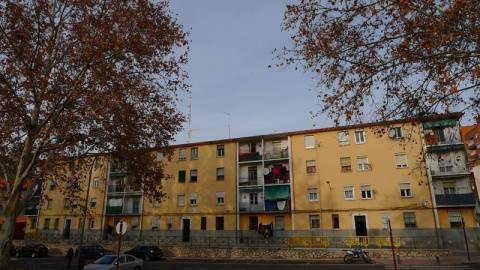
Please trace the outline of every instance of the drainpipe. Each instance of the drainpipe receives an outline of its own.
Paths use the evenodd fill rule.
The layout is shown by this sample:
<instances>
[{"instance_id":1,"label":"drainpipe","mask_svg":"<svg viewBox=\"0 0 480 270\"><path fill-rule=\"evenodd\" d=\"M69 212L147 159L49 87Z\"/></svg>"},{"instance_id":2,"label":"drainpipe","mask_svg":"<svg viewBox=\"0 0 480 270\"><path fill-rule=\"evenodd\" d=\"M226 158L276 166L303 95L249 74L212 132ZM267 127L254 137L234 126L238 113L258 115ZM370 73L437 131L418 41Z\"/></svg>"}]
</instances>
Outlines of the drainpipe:
<instances>
[{"instance_id":1,"label":"drainpipe","mask_svg":"<svg viewBox=\"0 0 480 270\"><path fill-rule=\"evenodd\" d=\"M108 189L109 175L111 166L110 157L109 155L106 159L108 168L106 174L106 179L104 197L104 204L102 216L102 222L101 226L100 239L103 240L103 236L105 232L105 225L106 209L107 205Z\"/></svg>"},{"instance_id":2,"label":"drainpipe","mask_svg":"<svg viewBox=\"0 0 480 270\"><path fill-rule=\"evenodd\" d=\"M236 237L238 240L239 234L239 229L240 231L239 224L239 180L239 157L238 159L239 153L239 143L237 140L236 145L236 154L235 158L236 164L236 177L237 181L236 190L236 214Z\"/></svg>"},{"instance_id":3,"label":"drainpipe","mask_svg":"<svg viewBox=\"0 0 480 270\"><path fill-rule=\"evenodd\" d=\"M295 217L294 213L295 207L294 198L293 179L292 156L291 137L292 136L288 136L288 145L289 153L288 151L289 157L289 170L291 197L290 204L291 202L291 210L292 228L292 234L295 230Z\"/></svg>"},{"instance_id":4,"label":"drainpipe","mask_svg":"<svg viewBox=\"0 0 480 270\"><path fill-rule=\"evenodd\" d=\"M425 135L422 123L419 124L420 127L422 144L423 148L423 151L425 155L425 160L427 172L429 187L431 195L432 205L434 215L436 230L436 235L439 241L438 240L437 247L439 248L443 248L443 241L440 229L439 219L438 216L438 212L435 195L434 190L432 177L430 168L430 164L427 159L429 156L427 151L425 139Z\"/></svg>"}]
</instances>

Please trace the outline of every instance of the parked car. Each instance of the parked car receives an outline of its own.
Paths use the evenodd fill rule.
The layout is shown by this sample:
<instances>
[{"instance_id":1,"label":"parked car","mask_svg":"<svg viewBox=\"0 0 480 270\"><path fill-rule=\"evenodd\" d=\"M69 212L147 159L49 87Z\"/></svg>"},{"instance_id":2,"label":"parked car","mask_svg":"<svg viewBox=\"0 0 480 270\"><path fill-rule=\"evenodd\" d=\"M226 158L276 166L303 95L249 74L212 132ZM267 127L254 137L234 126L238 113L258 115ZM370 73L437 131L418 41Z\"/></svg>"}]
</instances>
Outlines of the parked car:
<instances>
[{"instance_id":1,"label":"parked car","mask_svg":"<svg viewBox=\"0 0 480 270\"><path fill-rule=\"evenodd\" d=\"M33 258L43 256L48 256L49 252L48 248L45 245L41 244L30 244L17 249L16 250L15 256L17 257L22 256L30 256Z\"/></svg>"},{"instance_id":2,"label":"parked car","mask_svg":"<svg viewBox=\"0 0 480 270\"><path fill-rule=\"evenodd\" d=\"M15 256L17 251L16 247L12 244L11 243L10 256Z\"/></svg>"},{"instance_id":3,"label":"parked car","mask_svg":"<svg viewBox=\"0 0 480 270\"><path fill-rule=\"evenodd\" d=\"M155 260L159 260L162 258L163 254L162 250L157 246L137 246L132 249L124 253L129 254L139 258L141 258L145 261Z\"/></svg>"},{"instance_id":4,"label":"parked car","mask_svg":"<svg viewBox=\"0 0 480 270\"><path fill-rule=\"evenodd\" d=\"M91 259L95 260L107 254L113 254L114 252L110 250L107 250L101 246L97 245L91 245L87 246L82 246L81 256L86 258L84 259ZM79 255L78 248L75 253L75 256L78 257Z\"/></svg>"},{"instance_id":5,"label":"parked car","mask_svg":"<svg viewBox=\"0 0 480 270\"><path fill-rule=\"evenodd\" d=\"M84 267L84 270L116 270L116 263L117 255L112 254L110 255L106 255L96 260L93 264L89 264ZM139 270L143 269L143 260L127 254L120 254L120 258L119 263L120 261L119 269L128 269Z\"/></svg>"}]
</instances>

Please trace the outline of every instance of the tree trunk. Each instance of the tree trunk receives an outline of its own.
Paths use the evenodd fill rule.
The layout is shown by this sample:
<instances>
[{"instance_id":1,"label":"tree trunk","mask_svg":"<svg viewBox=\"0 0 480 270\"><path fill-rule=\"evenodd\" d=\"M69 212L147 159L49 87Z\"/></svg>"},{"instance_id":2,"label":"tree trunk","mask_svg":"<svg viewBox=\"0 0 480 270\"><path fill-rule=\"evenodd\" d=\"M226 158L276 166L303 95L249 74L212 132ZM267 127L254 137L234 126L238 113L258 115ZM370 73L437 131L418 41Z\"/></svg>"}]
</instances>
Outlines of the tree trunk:
<instances>
[{"instance_id":1,"label":"tree trunk","mask_svg":"<svg viewBox=\"0 0 480 270\"><path fill-rule=\"evenodd\" d=\"M13 235L16 221L15 207L9 207L9 210L5 212L4 221L0 230L0 270L9 270L10 262L10 256L11 244L13 239Z\"/></svg>"}]
</instances>

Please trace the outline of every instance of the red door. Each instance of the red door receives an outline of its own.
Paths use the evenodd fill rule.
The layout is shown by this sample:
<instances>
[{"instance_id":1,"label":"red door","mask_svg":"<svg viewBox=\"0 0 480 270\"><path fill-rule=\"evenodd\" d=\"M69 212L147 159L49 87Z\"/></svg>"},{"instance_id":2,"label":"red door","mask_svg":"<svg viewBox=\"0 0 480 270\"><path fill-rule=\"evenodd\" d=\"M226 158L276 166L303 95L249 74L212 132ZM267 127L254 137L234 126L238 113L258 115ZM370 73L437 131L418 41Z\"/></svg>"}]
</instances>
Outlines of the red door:
<instances>
[{"instance_id":1,"label":"red door","mask_svg":"<svg viewBox=\"0 0 480 270\"><path fill-rule=\"evenodd\" d=\"M15 240L24 240L25 238L25 236L26 222L20 222L22 223L17 223L15 224L15 228L13 238Z\"/></svg>"}]
</instances>

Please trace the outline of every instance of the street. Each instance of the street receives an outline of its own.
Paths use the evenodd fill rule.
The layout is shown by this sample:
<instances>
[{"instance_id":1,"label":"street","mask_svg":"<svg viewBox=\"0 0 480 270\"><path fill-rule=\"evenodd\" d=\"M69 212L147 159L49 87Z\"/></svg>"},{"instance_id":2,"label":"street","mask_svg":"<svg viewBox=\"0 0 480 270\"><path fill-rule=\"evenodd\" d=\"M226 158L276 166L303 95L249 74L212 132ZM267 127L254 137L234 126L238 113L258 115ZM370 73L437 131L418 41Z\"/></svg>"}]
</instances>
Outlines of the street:
<instances>
[{"instance_id":1,"label":"street","mask_svg":"<svg viewBox=\"0 0 480 270\"><path fill-rule=\"evenodd\" d=\"M229 263L211 262L184 262L171 260L167 260L146 262L144 265L144 270L271 270L307 270L320 269L331 270L335 269L344 270L350 269L365 270L386 269L388 270L393 269L393 266L387 266L371 264L366 264L362 262L356 262L350 265L342 264L325 264L303 263L298 264L276 263L243 263L233 262ZM27 269L26 266L30 270L65 269L65 259L58 257L36 258L22 257L20 258L12 258L11 263L12 269ZM399 266L398 269L416 269L429 270L438 269L451 270L455 269L460 270L467 270L476 269L472 266L462 265L456 265L454 266ZM76 260L71 269L76 270ZM87 264L92 262L88 260Z\"/></svg>"}]
</instances>

